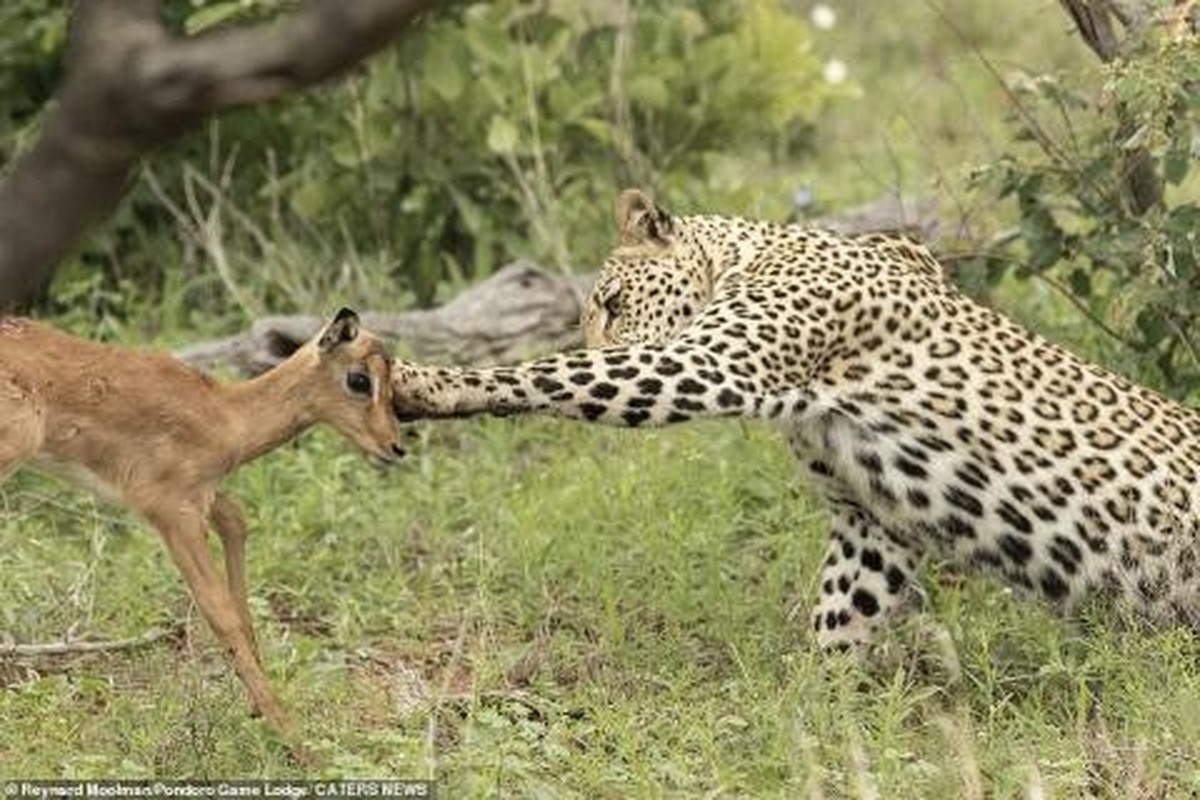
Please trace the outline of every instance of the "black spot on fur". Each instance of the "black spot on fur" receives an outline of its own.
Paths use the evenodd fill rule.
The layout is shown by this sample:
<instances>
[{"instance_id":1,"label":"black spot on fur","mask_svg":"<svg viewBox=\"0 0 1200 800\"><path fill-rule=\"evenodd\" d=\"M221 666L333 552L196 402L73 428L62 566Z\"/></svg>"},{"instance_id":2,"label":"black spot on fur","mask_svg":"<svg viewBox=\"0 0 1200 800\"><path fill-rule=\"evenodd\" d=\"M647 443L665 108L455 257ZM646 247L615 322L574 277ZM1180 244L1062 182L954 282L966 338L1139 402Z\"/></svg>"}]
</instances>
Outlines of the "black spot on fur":
<instances>
[{"instance_id":1,"label":"black spot on fur","mask_svg":"<svg viewBox=\"0 0 1200 800\"><path fill-rule=\"evenodd\" d=\"M1061 535L1056 535L1051 544L1049 552L1052 559L1061 566L1068 575L1074 575L1078 569L1083 557L1082 549L1073 541Z\"/></svg>"},{"instance_id":2,"label":"black spot on fur","mask_svg":"<svg viewBox=\"0 0 1200 800\"><path fill-rule=\"evenodd\" d=\"M999 544L1002 551L1017 565L1023 565L1029 562L1033 554L1032 548L1028 542L1011 534L1003 534L999 540Z\"/></svg>"},{"instance_id":3,"label":"black spot on fur","mask_svg":"<svg viewBox=\"0 0 1200 800\"><path fill-rule=\"evenodd\" d=\"M725 388L718 394L717 401L718 405L722 408L732 408L742 406L744 402L743 396L729 388Z\"/></svg>"},{"instance_id":4,"label":"black spot on fur","mask_svg":"<svg viewBox=\"0 0 1200 800\"><path fill-rule=\"evenodd\" d=\"M589 393L593 398L604 400L610 400L616 397L619 393L619 387L610 383L602 382L594 385L590 388Z\"/></svg>"},{"instance_id":5,"label":"black spot on fur","mask_svg":"<svg viewBox=\"0 0 1200 800\"><path fill-rule=\"evenodd\" d=\"M1005 500L1000 503L997 509L997 514L999 517L1021 533L1028 534L1032 533L1033 528L1031 523L1027 517L1020 513L1012 504Z\"/></svg>"},{"instance_id":6,"label":"black spot on fur","mask_svg":"<svg viewBox=\"0 0 1200 800\"><path fill-rule=\"evenodd\" d=\"M879 604L874 595L867 591L862 589L856 589L851 596L851 601L854 607L866 617L872 617L879 612Z\"/></svg>"},{"instance_id":7,"label":"black spot on fur","mask_svg":"<svg viewBox=\"0 0 1200 800\"><path fill-rule=\"evenodd\" d=\"M629 427L637 427L650 418L650 412L643 410L630 408L622 412L622 418Z\"/></svg>"},{"instance_id":8,"label":"black spot on fur","mask_svg":"<svg viewBox=\"0 0 1200 800\"><path fill-rule=\"evenodd\" d=\"M974 538L976 534L974 528L960 517L954 514L949 514L941 519L939 524L942 530L946 533L955 538Z\"/></svg>"},{"instance_id":9,"label":"black spot on fur","mask_svg":"<svg viewBox=\"0 0 1200 800\"><path fill-rule=\"evenodd\" d=\"M883 466L879 457L876 453L866 452L860 452L856 454L856 459L864 468L873 473L878 474L882 472Z\"/></svg>"},{"instance_id":10,"label":"black spot on fur","mask_svg":"<svg viewBox=\"0 0 1200 800\"><path fill-rule=\"evenodd\" d=\"M685 369L683 364L668 357L664 356L660 360L655 369L660 375L667 376L673 376L680 373Z\"/></svg>"},{"instance_id":11,"label":"black spot on fur","mask_svg":"<svg viewBox=\"0 0 1200 800\"><path fill-rule=\"evenodd\" d=\"M548 394L552 394L560 391L564 388L563 384L558 381L543 375L536 375L532 381L532 385L541 392Z\"/></svg>"},{"instance_id":12,"label":"black spot on fur","mask_svg":"<svg viewBox=\"0 0 1200 800\"><path fill-rule=\"evenodd\" d=\"M589 402L584 402L579 405L580 412L586 420L593 421L602 416L605 412L607 407L603 405Z\"/></svg>"},{"instance_id":13,"label":"black spot on fur","mask_svg":"<svg viewBox=\"0 0 1200 800\"><path fill-rule=\"evenodd\" d=\"M977 498L954 485L950 485L943 490L943 496L948 503L976 517L981 517L983 514L983 507L981 503Z\"/></svg>"},{"instance_id":14,"label":"black spot on fur","mask_svg":"<svg viewBox=\"0 0 1200 800\"><path fill-rule=\"evenodd\" d=\"M1043 572L1039 582L1042 592L1051 600L1060 600L1067 596L1069 592L1069 586L1057 572L1048 568Z\"/></svg>"},{"instance_id":15,"label":"black spot on fur","mask_svg":"<svg viewBox=\"0 0 1200 800\"><path fill-rule=\"evenodd\" d=\"M907 496L909 504L916 508L927 508L930 504L930 497L922 490L914 487L907 490Z\"/></svg>"},{"instance_id":16,"label":"black spot on fur","mask_svg":"<svg viewBox=\"0 0 1200 800\"><path fill-rule=\"evenodd\" d=\"M863 565L872 571L879 572L883 570L883 562L881 554L876 550L872 548L864 548L860 555L860 559Z\"/></svg>"},{"instance_id":17,"label":"black spot on fur","mask_svg":"<svg viewBox=\"0 0 1200 800\"><path fill-rule=\"evenodd\" d=\"M887 582L888 591L892 594L898 593L907 581L902 571L894 565L887 567L885 575Z\"/></svg>"},{"instance_id":18,"label":"black spot on fur","mask_svg":"<svg viewBox=\"0 0 1200 800\"><path fill-rule=\"evenodd\" d=\"M610 369L608 372L609 377L620 380L629 380L637 377L640 371L636 366L626 366Z\"/></svg>"},{"instance_id":19,"label":"black spot on fur","mask_svg":"<svg viewBox=\"0 0 1200 800\"><path fill-rule=\"evenodd\" d=\"M904 475L919 479L928 477L928 471L921 465L902 456L895 458L895 465Z\"/></svg>"},{"instance_id":20,"label":"black spot on fur","mask_svg":"<svg viewBox=\"0 0 1200 800\"><path fill-rule=\"evenodd\" d=\"M642 394L655 396L659 394L663 387L662 381L656 378L648 377L640 380L636 383L637 388Z\"/></svg>"}]
</instances>

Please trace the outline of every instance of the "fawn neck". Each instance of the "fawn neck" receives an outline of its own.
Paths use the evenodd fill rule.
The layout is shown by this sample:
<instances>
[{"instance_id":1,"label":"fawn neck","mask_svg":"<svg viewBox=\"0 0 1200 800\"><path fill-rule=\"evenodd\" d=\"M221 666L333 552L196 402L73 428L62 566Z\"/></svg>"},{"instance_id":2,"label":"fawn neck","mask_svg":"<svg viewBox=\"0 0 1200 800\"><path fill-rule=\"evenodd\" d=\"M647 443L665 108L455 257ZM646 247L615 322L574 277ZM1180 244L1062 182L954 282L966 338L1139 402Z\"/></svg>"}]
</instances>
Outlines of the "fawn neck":
<instances>
[{"instance_id":1,"label":"fawn neck","mask_svg":"<svg viewBox=\"0 0 1200 800\"><path fill-rule=\"evenodd\" d=\"M240 465L267 453L300 434L317 422L310 400L312 372L311 353L300 351L281 364L256 378L224 387L225 398L236 419L238 454L235 462Z\"/></svg>"}]
</instances>

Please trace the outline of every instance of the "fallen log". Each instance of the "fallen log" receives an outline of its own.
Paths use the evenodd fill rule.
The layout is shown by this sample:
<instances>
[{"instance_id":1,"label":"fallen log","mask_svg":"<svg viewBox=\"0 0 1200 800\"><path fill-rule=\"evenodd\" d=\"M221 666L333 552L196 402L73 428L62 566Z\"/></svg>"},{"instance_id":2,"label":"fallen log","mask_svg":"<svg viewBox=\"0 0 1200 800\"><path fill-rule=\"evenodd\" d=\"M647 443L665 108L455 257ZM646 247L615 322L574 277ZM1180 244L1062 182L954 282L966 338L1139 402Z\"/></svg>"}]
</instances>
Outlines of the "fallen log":
<instances>
[{"instance_id":1,"label":"fallen log","mask_svg":"<svg viewBox=\"0 0 1200 800\"><path fill-rule=\"evenodd\" d=\"M573 280L546 271L528 262L517 262L504 267L444 305L435 309L397 312L368 311L361 315L365 327L396 342L404 354L415 359L467 364L513 363L532 354L571 346L578 341L578 322L581 299L592 279ZM175 352L176 357L203 370L224 364L246 374L257 374L277 364L315 334L323 320L313 315L271 316L255 320L248 331L224 339L196 344Z\"/></svg>"}]
</instances>

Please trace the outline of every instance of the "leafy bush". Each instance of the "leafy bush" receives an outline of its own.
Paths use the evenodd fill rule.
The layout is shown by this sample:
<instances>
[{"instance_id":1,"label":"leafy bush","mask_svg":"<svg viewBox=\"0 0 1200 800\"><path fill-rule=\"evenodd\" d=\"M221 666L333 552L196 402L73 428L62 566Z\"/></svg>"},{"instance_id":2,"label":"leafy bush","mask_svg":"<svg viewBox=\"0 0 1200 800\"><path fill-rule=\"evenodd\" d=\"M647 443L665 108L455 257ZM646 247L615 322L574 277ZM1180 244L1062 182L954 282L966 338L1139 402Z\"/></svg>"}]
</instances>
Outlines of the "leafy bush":
<instances>
[{"instance_id":1,"label":"leafy bush","mask_svg":"<svg viewBox=\"0 0 1200 800\"><path fill-rule=\"evenodd\" d=\"M1200 274L1197 235L1200 219L1194 159L1197 153L1197 113L1200 109L1200 42L1193 32L1165 31L1150 39L1137 56L1109 64L1098 97L1080 93L1052 76L1039 76L1013 86L1022 101L1014 118L1019 142L1030 143L985 168L979 178L1002 197L1015 199L1020 224L1012 236L986 256L988 275L993 281L1010 272L1047 281L1078 305L1105 333L1133 355L1145 378L1177 397L1195 397L1200 390Z\"/></svg>"},{"instance_id":2,"label":"leafy bush","mask_svg":"<svg viewBox=\"0 0 1200 800\"><path fill-rule=\"evenodd\" d=\"M12 0L0 5L0 110L0 159L7 162L26 136L30 124L51 94L60 76L58 57L65 43L67 26L67 13L62 4L39 0Z\"/></svg>"}]
</instances>

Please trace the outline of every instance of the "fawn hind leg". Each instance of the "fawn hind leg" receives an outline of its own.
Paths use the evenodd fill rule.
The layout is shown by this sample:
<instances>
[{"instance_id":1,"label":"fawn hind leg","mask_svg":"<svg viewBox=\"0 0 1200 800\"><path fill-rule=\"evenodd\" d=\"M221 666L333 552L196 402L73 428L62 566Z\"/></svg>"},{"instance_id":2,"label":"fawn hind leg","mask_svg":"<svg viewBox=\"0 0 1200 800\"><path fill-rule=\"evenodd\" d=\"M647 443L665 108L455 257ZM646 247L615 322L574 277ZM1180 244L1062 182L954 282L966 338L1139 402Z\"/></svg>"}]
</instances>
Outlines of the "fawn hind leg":
<instances>
[{"instance_id":1,"label":"fawn hind leg","mask_svg":"<svg viewBox=\"0 0 1200 800\"><path fill-rule=\"evenodd\" d=\"M247 536L247 528L239 506L232 498L222 493L217 493L210 512L211 521L221 539L225 565L226 579L229 590L237 604L237 609L249 638L255 659L261 664L262 660L256 639L248 606L245 570L245 544Z\"/></svg>"},{"instance_id":2,"label":"fawn hind leg","mask_svg":"<svg viewBox=\"0 0 1200 800\"><path fill-rule=\"evenodd\" d=\"M44 435L44 421L40 405L23 389L8 377L0 375L0 481L4 480L18 466L38 453L41 448Z\"/></svg>"},{"instance_id":3,"label":"fawn hind leg","mask_svg":"<svg viewBox=\"0 0 1200 800\"><path fill-rule=\"evenodd\" d=\"M174 560L184 577L202 613L220 642L229 652L233 665L249 694L254 707L271 726L281 734L295 755L302 761L312 760L298 744L294 725L273 693L252 644L252 635L225 580L220 576L210 557L206 542L207 517L200 510L181 510L177 504L166 513L148 515L158 528Z\"/></svg>"}]
</instances>

